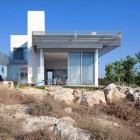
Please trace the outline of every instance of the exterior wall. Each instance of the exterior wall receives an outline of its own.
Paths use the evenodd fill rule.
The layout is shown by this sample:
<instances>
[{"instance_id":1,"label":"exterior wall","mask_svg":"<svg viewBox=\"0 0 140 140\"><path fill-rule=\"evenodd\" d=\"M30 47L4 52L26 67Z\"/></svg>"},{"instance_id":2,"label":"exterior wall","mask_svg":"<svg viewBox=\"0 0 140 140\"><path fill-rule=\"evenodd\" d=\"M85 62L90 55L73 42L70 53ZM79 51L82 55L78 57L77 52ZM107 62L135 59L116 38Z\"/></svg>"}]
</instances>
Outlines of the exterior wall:
<instances>
[{"instance_id":1,"label":"exterior wall","mask_svg":"<svg viewBox=\"0 0 140 140\"><path fill-rule=\"evenodd\" d=\"M28 37L27 35L11 35L10 39L11 41L11 45L10 50L13 50L13 48L23 47L27 47L27 43L26 45Z\"/></svg>"},{"instance_id":2,"label":"exterior wall","mask_svg":"<svg viewBox=\"0 0 140 140\"><path fill-rule=\"evenodd\" d=\"M28 82L31 83L31 77L36 77L34 78L42 80L44 79L40 79L40 73L44 74L43 70L42 72L40 72L40 52L35 53L35 52L32 46L32 31L45 31L45 16L44 11L28 11L28 24L27 22L28 28L27 32L28 34Z\"/></svg>"},{"instance_id":3,"label":"exterior wall","mask_svg":"<svg viewBox=\"0 0 140 140\"><path fill-rule=\"evenodd\" d=\"M10 38L11 43L10 46L10 58L12 61L13 57L13 52L14 48L25 47L27 47L27 43L28 37L27 35L11 35Z\"/></svg>"}]
</instances>

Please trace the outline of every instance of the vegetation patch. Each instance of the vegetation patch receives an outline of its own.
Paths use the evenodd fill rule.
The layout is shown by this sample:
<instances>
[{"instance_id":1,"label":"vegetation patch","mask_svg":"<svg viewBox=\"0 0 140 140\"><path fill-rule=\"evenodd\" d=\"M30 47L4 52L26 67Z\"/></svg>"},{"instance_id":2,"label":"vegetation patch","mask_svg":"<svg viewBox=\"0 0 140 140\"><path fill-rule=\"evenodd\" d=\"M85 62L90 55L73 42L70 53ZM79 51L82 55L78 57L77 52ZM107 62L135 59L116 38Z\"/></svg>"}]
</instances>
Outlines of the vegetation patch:
<instances>
[{"instance_id":1,"label":"vegetation patch","mask_svg":"<svg viewBox=\"0 0 140 140\"><path fill-rule=\"evenodd\" d=\"M48 129L43 129L45 130L42 130L31 132L27 134L21 135L16 137L17 140L62 140L61 135L62 134L54 134L54 133L49 131ZM63 139L66 140L68 139Z\"/></svg>"},{"instance_id":2,"label":"vegetation patch","mask_svg":"<svg viewBox=\"0 0 140 140\"><path fill-rule=\"evenodd\" d=\"M125 59L121 59L118 61L116 61L112 63L107 64L105 68L106 72L106 76L103 81L103 79L102 79L101 83L110 83L119 82L117 83L122 84L126 83L126 85L135 88L133 87L140 86L140 52L137 52L135 55L135 57L133 57L129 55L127 55Z\"/></svg>"},{"instance_id":3,"label":"vegetation patch","mask_svg":"<svg viewBox=\"0 0 140 140\"><path fill-rule=\"evenodd\" d=\"M107 106L103 108L103 112L107 113L109 115L114 116L118 118L126 121L135 122L140 122L140 111L135 108L135 104L134 103L124 102L126 101L122 102L111 103Z\"/></svg>"},{"instance_id":4,"label":"vegetation patch","mask_svg":"<svg viewBox=\"0 0 140 140\"><path fill-rule=\"evenodd\" d=\"M35 99L30 95L23 94L19 91L12 90L12 91L9 90L5 88L0 88L0 104L10 105L19 104L29 104L35 102Z\"/></svg>"},{"instance_id":5,"label":"vegetation patch","mask_svg":"<svg viewBox=\"0 0 140 140\"><path fill-rule=\"evenodd\" d=\"M45 88L45 86L37 86L36 88L44 90Z\"/></svg>"},{"instance_id":6,"label":"vegetation patch","mask_svg":"<svg viewBox=\"0 0 140 140\"><path fill-rule=\"evenodd\" d=\"M65 88L80 89L84 89L89 91L98 90L99 88L100 87L87 86L62 86Z\"/></svg>"}]
</instances>

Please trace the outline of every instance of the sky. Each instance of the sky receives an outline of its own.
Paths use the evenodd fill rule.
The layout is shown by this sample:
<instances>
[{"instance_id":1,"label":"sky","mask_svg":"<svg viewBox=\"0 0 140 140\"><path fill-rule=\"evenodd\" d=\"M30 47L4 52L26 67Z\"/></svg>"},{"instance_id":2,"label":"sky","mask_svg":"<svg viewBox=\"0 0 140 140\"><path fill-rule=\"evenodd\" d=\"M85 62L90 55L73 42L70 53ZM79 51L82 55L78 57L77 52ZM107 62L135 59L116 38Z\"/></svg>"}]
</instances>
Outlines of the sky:
<instances>
[{"instance_id":1,"label":"sky","mask_svg":"<svg viewBox=\"0 0 140 140\"><path fill-rule=\"evenodd\" d=\"M10 34L27 34L27 11L31 10L35 11L37 10L41 10L45 11L46 17L46 30L81 30L104 31L111 31L109 32L118 31L122 31L122 46L118 48L99 58L99 77L104 77L105 73L105 64L113 62L117 60L124 59L128 54L134 56L140 49L140 0L0 0L0 51L4 52L8 54L10 46Z\"/></svg>"}]
</instances>

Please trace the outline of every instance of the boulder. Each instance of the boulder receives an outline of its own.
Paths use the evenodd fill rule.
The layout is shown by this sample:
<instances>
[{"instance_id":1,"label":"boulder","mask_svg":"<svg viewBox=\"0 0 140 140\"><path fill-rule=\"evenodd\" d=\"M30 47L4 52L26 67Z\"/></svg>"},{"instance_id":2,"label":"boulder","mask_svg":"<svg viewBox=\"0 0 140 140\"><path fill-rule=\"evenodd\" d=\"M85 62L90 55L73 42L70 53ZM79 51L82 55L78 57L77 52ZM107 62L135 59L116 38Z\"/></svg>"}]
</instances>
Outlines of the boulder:
<instances>
[{"instance_id":1,"label":"boulder","mask_svg":"<svg viewBox=\"0 0 140 140\"><path fill-rule=\"evenodd\" d=\"M126 97L129 101L138 102L140 101L140 90L138 89L133 89L133 92L128 92L128 95L127 93Z\"/></svg>"},{"instance_id":2,"label":"boulder","mask_svg":"<svg viewBox=\"0 0 140 140\"><path fill-rule=\"evenodd\" d=\"M58 130L59 130L61 134L62 140L68 139L71 140L90 140L91 138L92 133L86 130L78 128L73 127L73 125L77 124L76 123L73 119L69 117L67 117L59 119L57 125L56 123L57 129Z\"/></svg>"},{"instance_id":3,"label":"boulder","mask_svg":"<svg viewBox=\"0 0 140 140\"><path fill-rule=\"evenodd\" d=\"M125 95L133 93L133 88L125 86L117 85L116 88L122 93L127 94Z\"/></svg>"},{"instance_id":4,"label":"boulder","mask_svg":"<svg viewBox=\"0 0 140 140\"><path fill-rule=\"evenodd\" d=\"M23 125L23 130L27 133L39 130L43 130L45 127L49 127L54 125L57 121L57 119L53 117L43 116L39 117L34 117L28 118L24 121L22 125Z\"/></svg>"},{"instance_id":5,"label":"boulder","mask_svg":"<svg viewBox=\"0 0 140 140\"><path fill-rule=\"evenodd\" d=\"M111 103L122 100L123 99L127 96L126 95L118 90L116 85L112 83L113 84L110 84L103 90L105 95L106 101L107 103Z\"/></svg>"},{"instance_id":6,"label":"boulder","mask_svg":"<svg viewBox=\"0 0 140 140\"><path fill-rule=\"evenodd\" d=\"M26 119L26 120L23 124L23 130L26 132L31 132L43 129L47 127L51 131L56 134L56 133L61 134L61 139L63 140L67 139L72 140L90 140L91 138L91 134L92 136L91 132L88 131L83 129L77 128L74 127L75 123L76 124L74 120L73 119L69 117L65 117L63 118L57 119L53 117L49 117L45 116L46 117L41 116L43 117L37 117Z\"/></svg>"},{"instance_id":7,"label":"boulder","mask_svg":"<svg viewBox=\"0 0 140 140\"><path fill-rule=\"evenodd\" d=\"M2 86L9 88L14 88L14 83L11 81L3 81L2 84Z\"/></svg>"},{"instance_id":8,"label":"boulder","mask_svg":"<svg viewBox=\"0 0 140 140\"><path fill-rule=\"evenodd\" d=\"M61 90L57 91L53 94L54 99L60 101L64 101L67 105L68 103L68 105L72 103L74 99L73 93L73 89L67 88L62 88Z\"/></svg>"},{"instance_id":9,"label":"boulder","mask_svg":"<svg viewBox=\"0 0 140 140\"><path fill-rule=\"evenodd\" d=\"M86 91L85 93L84 91L82 98L81 103L88 104L86 105L93 106L97 104L102 104L100 103L106 104L104 92L102 91Z\"/></svg>"},{"instance_id":10,"label":"boulder","mask_svg":"<svg viewBox=\"0 0 140 140\"><path fill-rule=\"evenodd\" d=\"M140 91L136 90L135 92L134 90L133 97L133 98L135 102L139 102L140 100Z\"/></svg>"},{"instance_id":11,"label":"boulder","mask_svg":"<svg viewBox=\"0 0 140 140\"><path fill-rule=\"evenodd\" d=\"M83 104L90 106L94 106L96 104L102 104L100 103L106 104L104 92L102 91L96 90L98 91L86 91L76 92L78 93L74 94L75 100L75 102Z\"/></svg>"}]
</instances>

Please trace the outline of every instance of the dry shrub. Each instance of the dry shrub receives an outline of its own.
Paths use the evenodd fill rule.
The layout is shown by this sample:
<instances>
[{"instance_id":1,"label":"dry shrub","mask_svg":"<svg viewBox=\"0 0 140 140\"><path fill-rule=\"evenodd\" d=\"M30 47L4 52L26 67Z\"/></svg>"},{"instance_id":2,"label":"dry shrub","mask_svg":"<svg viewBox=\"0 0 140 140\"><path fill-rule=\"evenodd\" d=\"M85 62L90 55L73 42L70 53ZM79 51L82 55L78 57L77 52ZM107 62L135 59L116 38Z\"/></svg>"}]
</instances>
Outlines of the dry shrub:
<instances>
[{"instance_id":1,"label":"dry shrub","mask_svg":"<svg viewBox=\"0 0 140 140\"><path fill-rule=\"evenodd\" d=\"M42 130L31 132L27 134L15 137L18 139L21 140L63 140L61 138L61 134L54 134L54 133L49 131L48 129L43 129L45 130Z\"/></svg>"},{"instance_id":2,"label":"dry shrub","mask_svg":"<svg viewBox=\"0 0 140 140\"><path fill-rule=\"evenodd\" d=\"M106 114L111 115L123 120L131 122L140 122L140 110L137 110L135 106L135 103L132 103L127 101L123 101L121 102L111 103L107 106L103 108L103 112L108 113Z\"/></svg>"},{"instance_id":3,"label":"dry shrub","mask_svg":"<svg viewBox=\"0 0 140 140\"><path fill-rule=\"evenodd\" d=\"M23 133L22 128L21 130L19 123L21 123L17 121L13 122L15 121L10 121L6 119L5 119L2 117L0 117L0 139L4 140L8 139L13 140L11 139L15 139L16 135L19 135Z\"/></svg>"},{"instance_id":4,"label":"dry shrub","mask_svg":"<svg viewBox=\"0 0 140 140\"><path fill-rule=\"evenodd\" d=\"M21 121L19 120L18 120L14 122L15 121L10 121L1 117L0 118L0 140L61 140L61 136L58 132L58 134L56 134L50 131L46 128L43 130L36 131L28 133L25 133L20 126Z\"/></svg>"},{"instance_id":5,"label":"dry shrub","mask_svg":"<svg viewBox=\"0 0 140 140\"><path fill-rule=\"evenodd\" d=\"M79 114L80 115L85 115L85 114L89 116L96 117L97 116L98 117L103 115L102 108L105 106L103 104L99 105L94 105L94 107L87 106L80 104L74 104L70 107L72 107L73 112L75 112Z\"/></svg>"},{"instance_id":6,"label":"dry shrub","mask_svg":"<svg viewBox=\"0 0 140 140\"><path fill-rule=\"evenodd\" d=\"M35 102L35 100L31 95L27 95L23 94L19 91L11 90L4 88L0 88L0 104L10 105L17 104L28 104L34 102Z\"/></svg>"},{"instance_id":7,"label":"dry shrub","mask_svg":"<svg viewBox=\"0 0 140 140\"><path fill-rule=\"evenodd\" d=\"M30 103L30 107L29 114L37 116L47 116L45 115L52 116L58 118L62 117L66 115L66 113L63 109L68 106L63 102L59 102L53 99L54 98L48 95L47 97L47 95L45 96L43 101L37 101L31 104Z\"/></svg>"},{"instance_id":8,"label":"dry shrub","mask_svg":"<svg viewBox=\"0 0 140 140\"><path fill-rule=\"evenodd\" d=\"M116 119L116 116L111 114L106 113L106 115L105 115L105 111L110 111L106 108L110 108L113 106L109 105L97 105L93 107L90 107L82 105L74 105L76 106L72 106L73 113L69 115L76 121L77 125L77 127L88 130L94 135L92 135L93 139L102 140L121 140L119 139L126 140L139 140L139 135L136 129L136 126L134 129L130 124L125 123L125 125L124 124L125 120L121 119L120 120L122 121L119 121L119 119ZM104 118L104 115L107 116L108 119L115 120L115 122L119 122L119 127L120 125L120 123L125 126L122 129L122 127L117 128L113 127L112 128L104 127L96 121L95 117L98 118ZM136 110L134 106L134 104L127 102L125 104L125 102L121 104L123 104L127 105L127 106L132 109L134 108L135 110L133 114L132 112L133 118L132 116L134 122L135 119L140 120L138 119L139 115L137 114L136 116ZM123 110L119 109L117 113L121 114ZM113 108L111 111L115 112L114 111ZM130 114L132 113L130 112L129 112ZM128 115L126 114L125 114L126 116ZM126 122L128 121L127 119Z\"/></svg>"}]
</instances>

